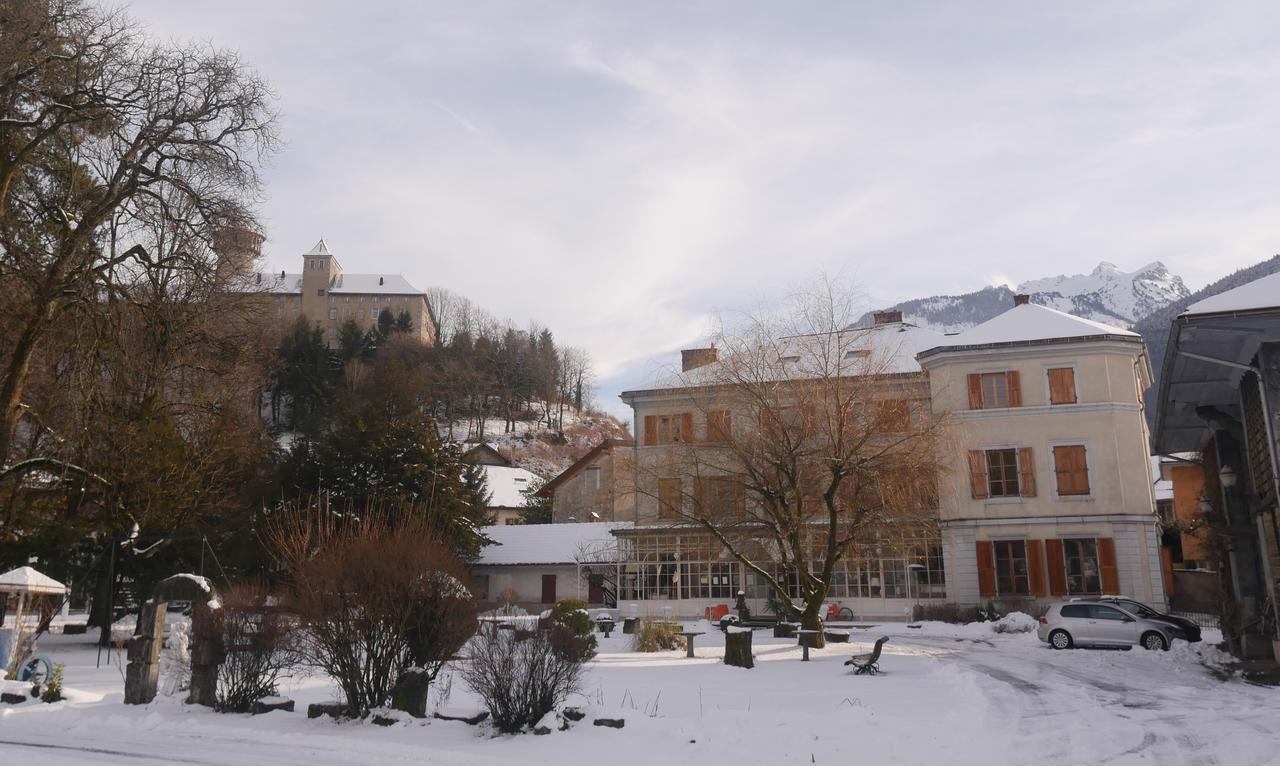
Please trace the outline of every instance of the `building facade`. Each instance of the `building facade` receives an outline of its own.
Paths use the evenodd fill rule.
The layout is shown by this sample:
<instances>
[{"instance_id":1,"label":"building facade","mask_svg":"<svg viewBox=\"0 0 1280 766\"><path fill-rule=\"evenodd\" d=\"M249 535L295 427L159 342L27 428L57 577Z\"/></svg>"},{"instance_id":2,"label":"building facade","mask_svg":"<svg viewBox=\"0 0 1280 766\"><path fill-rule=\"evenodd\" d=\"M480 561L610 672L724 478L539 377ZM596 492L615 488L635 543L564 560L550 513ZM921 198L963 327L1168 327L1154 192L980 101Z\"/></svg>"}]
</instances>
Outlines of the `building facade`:
<instances>
[{"instance_id":1,"label":"building facade","mask_svg":"<svg viewBox=\"0 0 1280 766\"><path fill-rule=\"evenodd\" d=\"M412 335L428 345L436 341L436 323L425 292L412 285L402 275L346 273L323 239L304 255L301 273L258 274L250 288L270 296L269 315L273 314L282 330L289 328L300 318L321 329L328 344L333 345L343 324L351 320L363 331L377 327L381 315L386 312L394 323L402 314L407 315Z\"/></svg>"},{"instance_id":2,"label":"building facade","mask_svg":"<svg viewBox=\"0 0 1280 766\"><path fill-rule=\"evenodd\" d=\"M881 312L866 333L868 347L888 350L892 358L885 372L910 421L916 411L946 413L949 425L936 495L937 532L890 530L852 552L833 575L828 596L861 618L902 618L917 604L948 603L1033 609L1036 602L1087 595L1123 593L1163 609L1166 603L1142 394L1152 379L1145 347L1138 335L1020 300L1009 311L964 333L946 336L904 322L899 312ZM699 368L718 363L715 349L692 349L683 353L680 381L623 393L622 399L633 408L637 441L612 453L630 450L633 496L611 520L632 522L618 536L618 601L690 617L743 591L753 612L764 612L771 589L708 534L670 511L692 495L719 490L685 486L677 474L663 475L663 462L708 462L723 447L721 434L746 420L727 392L721 404L693 382ZM555 520L580 516L588 502L567 492ZM581 466L561 481L562 485L581 480Z\"/></svg>"},{"instance_id":3,"label":"building facade","mask_svg":"<svg viewBox=\"0 0 1280 766\"><path fill-rule=\"evenodd\" d=\"M634 521L634 505L636 497L633 484L634 474L632 469L633 445L628 439L607 439L543 486L535 494L552 499L552 518L554 523Z\"/></svg>"},{"instance_id":4,"label":"building facade","mask_svg":"<svg viewBox=\"0 0 1280 766\"><path fill-rule=\"evenodd\" d=\"M918 355L928 377L933 407L951 413L953 442L941 490L941 525L946 557L948 599L964 604L995 602L1012 609L1022 602L1086 595L1124 594L1162 609L1166 605L1157 521L1151 484L1142 392L1152 381L1145 346L1139 335L1023 301L1010 310Z\"/></svg>"},{"instance_id":5,"label":"building facade","mask_svg":"<svg viewBox=\"0 0 1280 766\"><path fill-rule=\"evenodd\" d=\"M1160 454L1199 451L1202 472L1202 498L1219 586L1216 602L1224 636L1233 652L1244 658L1276 661L1280 656L1280 523L1280 472L1277 468L1280 449L1280 303L1280 274L1273 274L1192 304L1172 322L1160 383L1154 445Z\"/></svg>"}]
</instances>

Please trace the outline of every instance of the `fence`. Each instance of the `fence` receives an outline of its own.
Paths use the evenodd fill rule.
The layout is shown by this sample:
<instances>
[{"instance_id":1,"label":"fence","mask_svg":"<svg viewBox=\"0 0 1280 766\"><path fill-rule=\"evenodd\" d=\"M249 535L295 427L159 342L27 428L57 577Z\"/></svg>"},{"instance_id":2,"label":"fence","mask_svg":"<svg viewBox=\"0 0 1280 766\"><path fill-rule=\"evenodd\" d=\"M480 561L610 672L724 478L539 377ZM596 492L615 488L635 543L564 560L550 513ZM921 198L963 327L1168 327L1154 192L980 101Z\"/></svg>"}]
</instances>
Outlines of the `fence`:
<instances>
[{"instance_id":1,"label":"fence","mask_svg":"<svg viewBox=\"0 0 1280 766\"><path fill-rule=\"evenodd\" d=\"M1171 614L1189 620L1202 629L1219 629L1219 619L1217 615L1206 613L1176 611Z\"/></svg>"}]
</instances>

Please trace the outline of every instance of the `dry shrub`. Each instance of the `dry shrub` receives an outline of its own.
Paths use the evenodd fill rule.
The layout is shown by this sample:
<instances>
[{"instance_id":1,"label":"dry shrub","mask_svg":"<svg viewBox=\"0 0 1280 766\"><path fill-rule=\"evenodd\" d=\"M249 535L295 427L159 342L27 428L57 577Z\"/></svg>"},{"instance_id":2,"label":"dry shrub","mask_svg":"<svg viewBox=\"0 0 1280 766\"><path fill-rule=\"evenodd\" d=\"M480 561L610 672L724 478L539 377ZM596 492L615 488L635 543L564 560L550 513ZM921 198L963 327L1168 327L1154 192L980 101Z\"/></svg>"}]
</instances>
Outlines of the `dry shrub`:
<instances>
[{"instance_id":1,"label":"dry shrub","mask_svg":"<svg viewBox=\"0 0 1280 766\"><path fill-rule=\"evenodd\" d=\"M473 639L469 647L470 662L462 669L463 679L485 704L497 729L505 733L515 733L534 725L570 695L579 690L583 660L557 650L552 638L554 631L538 631L527 637L517 637L513 631L484 630Z\"/></svg>"},{"instance_id":2,"label":"dry shrub","mask_svg":"<svg viewBox=\"0 0 1280 766\"><path fill-rule=\"evenodd\" d=\"M660 621L650 618L645 618L638 627L633 639L633 647L636 652L652 652L685 648L685 640L680 634L680 626L669 622Z\"/></svg>"},{"instance_id":3,"label":"dry shrub","mask_svg":"<svg viewBox=\"0 0 1280 766\"><path fill-rule=\"evenodd\" d=\"M343 524L304 512L287 514L273 521L268 535L292 582L295 608L305 628L300 648L307 662L327 672L342 689L351 716L363 716L373 708L386 706L396 692L397 707L422 716L430 683L477 629L475 601L463 584L466 578L465 565L421 523L374 514Z\"/></svg>"},{"instance_id":4,"label":"dry shrub","mask_svg":"<svg viewBox=\"0 0 1280 766\"><path fill-rule=\"evenodd\" d=\"M241 583L221 595L222 608L211 611L211 619L205 628L220 634L226 655L219 669L216 688L217 709L222 712L248 712L255 700L276 694L279 679L286 677L299 663L296 619L280 610L278 600L261 587Z\"/></svg>"}]
</instances>

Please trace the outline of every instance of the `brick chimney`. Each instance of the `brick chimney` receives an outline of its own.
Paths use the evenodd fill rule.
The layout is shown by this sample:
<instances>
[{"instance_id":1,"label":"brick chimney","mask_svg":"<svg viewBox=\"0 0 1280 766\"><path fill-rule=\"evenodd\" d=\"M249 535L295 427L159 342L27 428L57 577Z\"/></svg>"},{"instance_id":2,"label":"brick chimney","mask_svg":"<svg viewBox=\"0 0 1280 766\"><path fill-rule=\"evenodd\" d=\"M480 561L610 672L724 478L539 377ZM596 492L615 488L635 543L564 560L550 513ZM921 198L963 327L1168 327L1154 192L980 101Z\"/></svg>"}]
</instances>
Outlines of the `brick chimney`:
<instances>
[{"instance_id":1,"label":"brick chimney","mask_svg":"<svg viewBox=\"0 0 1280 766\"><path fill-rule=\"evenodd\" d=\"M1030 303L1030 296L1027 294L1014 294L1014 305L1015 307L1028 304Z\"/></svg>"},{"instance_id":2,"label":"brick chimney","mask_svg":"<svg viewBox=\"0 0 1280 766\"><path fill-rule=\"evenodd\" d=\"M901 310L885 310L873 312L874 325L878 326L887 324L900 323L904 320Z\"/></svg>"},{"instance_id":3,"label":"brick chimney","mask_svg":"<svg viewBox=\"0 0 1280 766\"><path fill-rule=\"evenodd\" d=\"M713 346L706 348L685 349L681 351L682 361L682 371L685 372L698 368L717 361L718 357L718 353L716 348Z\"/></svg>"}]
</instances>

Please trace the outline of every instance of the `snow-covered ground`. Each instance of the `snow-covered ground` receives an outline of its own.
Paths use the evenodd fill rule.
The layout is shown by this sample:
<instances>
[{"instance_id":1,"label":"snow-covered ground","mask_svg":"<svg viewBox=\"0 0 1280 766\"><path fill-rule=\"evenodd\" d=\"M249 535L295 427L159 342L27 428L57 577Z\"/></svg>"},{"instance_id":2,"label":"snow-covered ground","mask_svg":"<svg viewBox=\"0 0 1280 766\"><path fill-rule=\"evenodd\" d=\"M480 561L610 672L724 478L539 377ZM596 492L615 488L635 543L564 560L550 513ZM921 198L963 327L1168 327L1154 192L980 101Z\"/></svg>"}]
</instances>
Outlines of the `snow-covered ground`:
<instances>
[{"instance_id":1,"label":"snow-covered ground","mask_svg":"<svg viewBox=\"0 0 1280 766\"><path fill-rule=\"evenodd\" d=\"M582 695L572 701L598 714L626 718L624 730L595 727L588 720L549 735L493 736L486 728L439 720L406 722L385 728L366 723L306 719L305 704L334 698L334 689L322 678L294 678L282 692L298 701L298 712L224 716L165 697L145 707L123 706L120 654L112 653L112 664L94 669L95 649L84 636L48 636L40 648L66 664L67 701L52 705L36 703L0 707L0 751L8 762L75 763L173 762L209 764L531 764L936 764L1280 764L1280 689L1250 685L1202 664L1219 658L1212 648L1181 645L1170 651L1050 651L1031 634L996 634L986 625L958 626L929 623L916 630L896 623L854 630L853 645L831 644L803 664L794 642L755 632L756 668L746 670L722 665L723 637L702 622L694 660L678 652L639 654L629 651L629 637L616 632L589 667ZM866 651L880 634L889 636L878 676L852 676L842 664L851 653ZM432 695L439 704L455 709L475 706L461 679L444 680Z\"/></svg>"}]
</instances>

